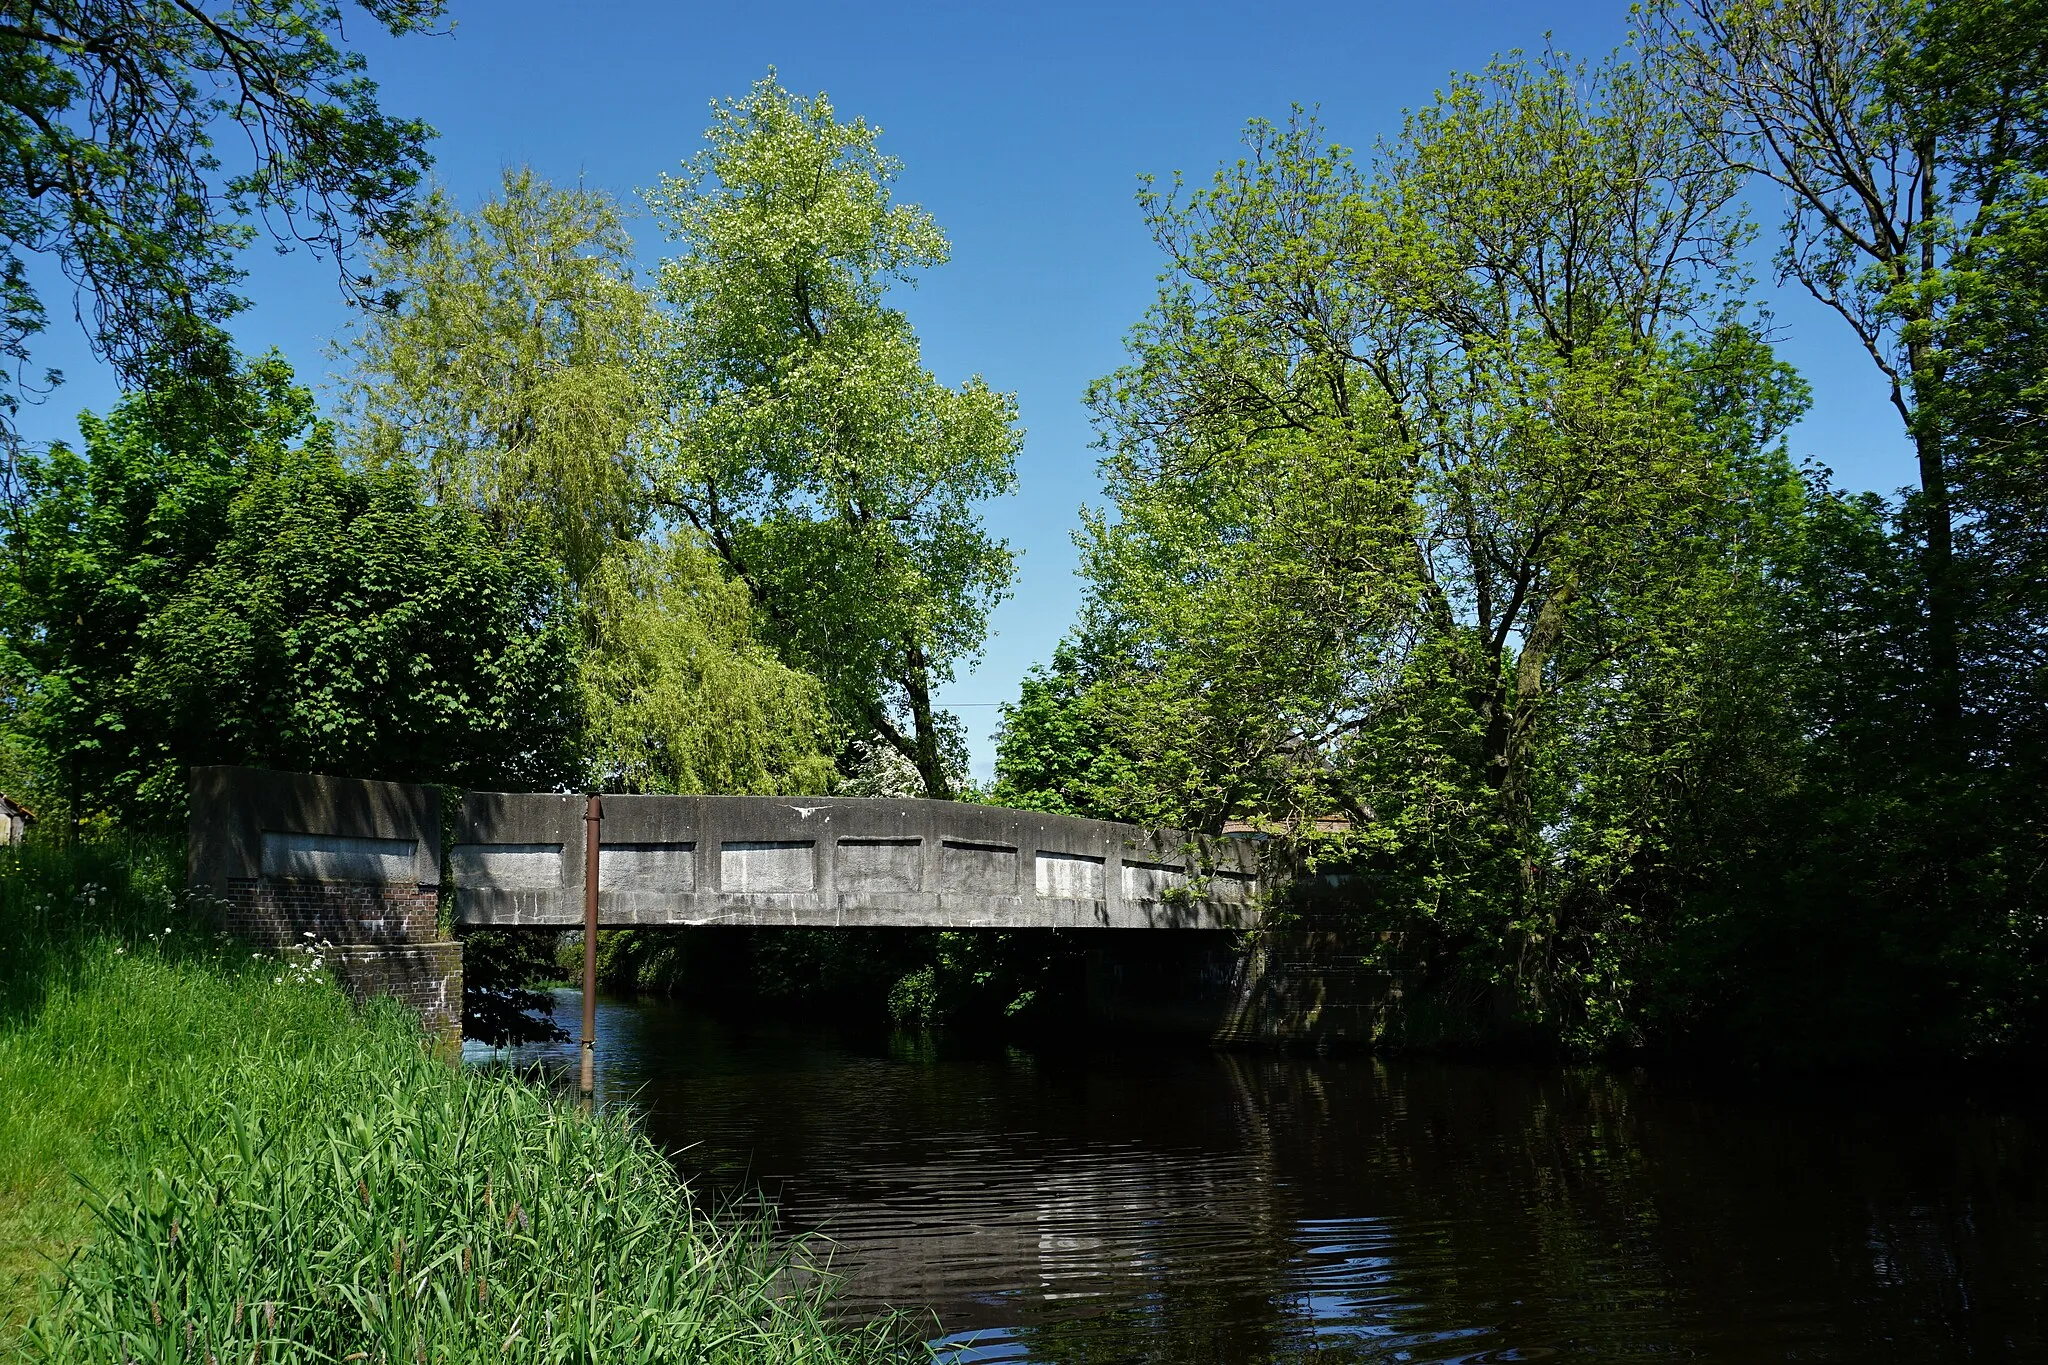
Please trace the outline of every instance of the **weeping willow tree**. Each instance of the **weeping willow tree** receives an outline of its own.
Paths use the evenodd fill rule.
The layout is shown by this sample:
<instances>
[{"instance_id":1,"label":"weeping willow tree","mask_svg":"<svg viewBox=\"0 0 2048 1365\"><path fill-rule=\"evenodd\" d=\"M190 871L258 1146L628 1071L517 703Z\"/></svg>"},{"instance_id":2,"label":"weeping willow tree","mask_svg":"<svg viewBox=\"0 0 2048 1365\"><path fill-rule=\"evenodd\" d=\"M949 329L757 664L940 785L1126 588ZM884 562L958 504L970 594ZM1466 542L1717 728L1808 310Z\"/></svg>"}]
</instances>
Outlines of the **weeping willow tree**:
<instances>
[{"instance_id":1,"label":"weeping willow tree","mask_svg":"<svg viewBox=\"0 0 2048 1365\"><path fill-rule=\"evenodd\" d=\"M595 629L579 675L593 780L607 789L642 792L778 794L823 792L832 779L831 722L822 687L815 678L784 664L755 637L750 597L694 537L679 535L657 542L634 542L606 560L587 587L586 608Z\"/></svg>"},{"instance_id":2,"label":"weeping willow tree","mask_svg":"<svg viewBox=\"0 0 2048 1365\"><path fill-rule=\"evenodd\" d=\"M500 194L466 215L444 209L436 233L380 247L371 264L385 307L366 313L344 352L355 364L345 392L357 453L367 464L411 466L436 497L470 506L504 537L556 563L582 626L578 683L585 781L608 789L665 792L815 792L829 782L833 744L821 687L758 642L750 593L692 535L667 536L654 515L645 452L650 413L645 365L652 315L618 203L597 190L557 187L523 169L506 173Z\"/></svg>"},{"instance_id":3,"label":"weeping willow tree","mask_svg":"<svg viewBox=\"0 0 2048 1365\"><path fill-rule=\"evenodd\" d=\"M374 289L385 306L367 311L342 353L354 364L344 395L362 455L371 462L414 464L439 496L470 503L506 536L537 541L580 585L619 541L637 534L646 522L639 445L646 410L635 368L650 312L636 281L631 242L616 202L598 190L555 187L525 169L506 172L500 194L466 215L443 210L439 231L379 246L369 260Z\"/></svg>"}]
</instances>

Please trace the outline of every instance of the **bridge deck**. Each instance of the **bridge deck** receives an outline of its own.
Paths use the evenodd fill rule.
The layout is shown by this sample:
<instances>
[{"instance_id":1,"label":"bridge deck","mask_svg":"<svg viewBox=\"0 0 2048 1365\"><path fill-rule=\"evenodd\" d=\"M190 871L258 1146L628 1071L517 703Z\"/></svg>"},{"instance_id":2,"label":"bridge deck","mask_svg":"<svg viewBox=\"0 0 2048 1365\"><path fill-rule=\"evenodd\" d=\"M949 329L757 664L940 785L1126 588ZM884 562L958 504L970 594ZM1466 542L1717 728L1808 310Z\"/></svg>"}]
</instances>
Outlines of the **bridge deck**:
<instances>
[{"instance_id":1,"label":"bridge deck","mask_svg":"<svg viewBox=\"0 0 2048 1365\"><path fill-rule=\"evenodd\" d=\"M1251 923L1258 876L1252 848L1239 841L964 803L898 799L606 796L601 830L599 923L605 927L739 925L995 928L1232 928ZM568 795L470 793L461 804L452 859L457 920L471 926L580 926L584 915L584 799Z\"/></svg>"}]
</instances>

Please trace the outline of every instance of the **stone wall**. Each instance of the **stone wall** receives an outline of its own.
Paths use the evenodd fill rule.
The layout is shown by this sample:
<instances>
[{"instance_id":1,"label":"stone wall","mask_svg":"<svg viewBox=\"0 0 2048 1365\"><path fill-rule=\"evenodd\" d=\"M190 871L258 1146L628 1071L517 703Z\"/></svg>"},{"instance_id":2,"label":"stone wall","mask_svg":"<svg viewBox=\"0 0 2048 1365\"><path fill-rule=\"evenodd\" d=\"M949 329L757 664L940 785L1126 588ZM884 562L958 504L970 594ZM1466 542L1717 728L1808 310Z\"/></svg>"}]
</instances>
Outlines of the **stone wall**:
<instances>
[{"instance_id":1,"label":"stone wall","mask_svg":"<svg viewBox=\"0 0 2048 1365\"><path fill-rule=\"evenodd\" d=\"M445 1037L459 1037L462 1019L462 950L459 942L443 941L404 946L342 947L328 951L323 958L345 991L358 1000L378 995L390 997L418 1012L433 1031Z\"/></svg>"},{"instance_id":2,"label":"stone wall","mask_svg":"<svg viewBox=\"0 0 2048 1365\"><path fill-rule=\"evenodd\" d=\"M213 897L222 928L250 942L275 949L315 946L339 984L355 998L388 995L419 1011L430 1028L446 1037L459 1037L462 1014L462 948L441 934L438 919L440 871L440 793L430 787L228 767L193 769L188 846L188 881Z\"/></svg>"}]
</instances>

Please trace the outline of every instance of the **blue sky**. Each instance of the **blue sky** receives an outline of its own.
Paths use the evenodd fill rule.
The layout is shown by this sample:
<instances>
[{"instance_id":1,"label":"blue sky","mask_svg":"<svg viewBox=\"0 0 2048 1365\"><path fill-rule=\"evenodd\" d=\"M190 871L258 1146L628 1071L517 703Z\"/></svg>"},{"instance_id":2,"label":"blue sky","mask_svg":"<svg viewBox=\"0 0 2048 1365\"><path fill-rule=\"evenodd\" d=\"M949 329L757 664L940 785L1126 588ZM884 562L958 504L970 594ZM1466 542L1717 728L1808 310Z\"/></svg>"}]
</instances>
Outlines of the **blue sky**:
<instances>
[{"instance_id":1,"label":"blue sky","mask_svg":"<svg viewBox=\"0 0 2048 1365\"><path fill-rule=\"evenodd\" d=\"M898 193L930 210L953 241L953 259L904 300L933 370L950 383L975 373L1018 395L1027 434L1017 494L988 508L989 522L1022 554L1016 595L996 613L984 661L941 694L967 720L982 776L993 754L987 734L1025 669L1048 656L1080 601L1069 531L1098 488L1082 389L1120 362L1122 336L1150 301L1159 265L1132 202L1139 173L1202 176L1233 155L1248 117L1284 118L1291 103L1316 105L1334 137L1360 149L1397 130L1402 110L1426 101L1452 71L1479 68L1495 53L1544 45L1595 58L1623 40L1627 1L1543 5L1450 0L1400 4L862 5L685 6L641 0L452 0L453 36L392 41L361 27L388 109L422 116L438 129L436 176L465 207L495 189L503 169L520 165L631 197L696 149L713 98L740 94L772 64L790 89L829 92L843 116L858 114L885 129L884 146L906 165ZM1874 372L1833 319L1801 296L1775 295L1781 350L1814 384L1817 403L1793 442L1851 486L1889 490L1911 480L1911 461ZM279 347L310 381L328 373L325 343L347 323L331 268L302 254L282 258L252 254L253 307L236 327L245 348ZM34 363L62 367L69 382L22 422L31 438L70 435L78 409L105 407L113 391L66 323L41 340ZM662 245L644 218L634 228L650 264Z\"/></svg>"}]
</instances>

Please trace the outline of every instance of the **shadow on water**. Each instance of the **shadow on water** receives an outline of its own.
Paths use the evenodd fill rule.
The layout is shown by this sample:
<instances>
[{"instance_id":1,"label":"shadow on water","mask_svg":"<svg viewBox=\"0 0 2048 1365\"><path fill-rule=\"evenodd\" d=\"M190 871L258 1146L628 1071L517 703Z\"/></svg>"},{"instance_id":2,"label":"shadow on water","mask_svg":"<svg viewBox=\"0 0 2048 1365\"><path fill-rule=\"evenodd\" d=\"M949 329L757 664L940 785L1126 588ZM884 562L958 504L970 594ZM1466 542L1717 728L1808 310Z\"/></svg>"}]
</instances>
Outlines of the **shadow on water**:
<instances>
[{"instance_id":1,"label":"shadow on water","mask_svg":"<svg viewBox=\"0 0 2048 1365\"><path fill-rule=\"evenodd\" d=\"M928 1307L960 1361L1118 1362L1640 1360L1907 1361L2048 1360L2048 1145L2042 1120L1914 1101L1909 1082L1884 1097L1710 1094L1602 1071L1229 1054L1189 1046L1035 1050L719 1021L660 1001L603 1001L600 1012L600 1101L640 1103L651 1133L712 1187L769 1193L789 1230L829 1235L849 1311ZM573 1061L571 1044L516 1054L520 1061ZM579 998L562 991L557 1015L574 1026Z\"/></svg>"}]
</instances>

